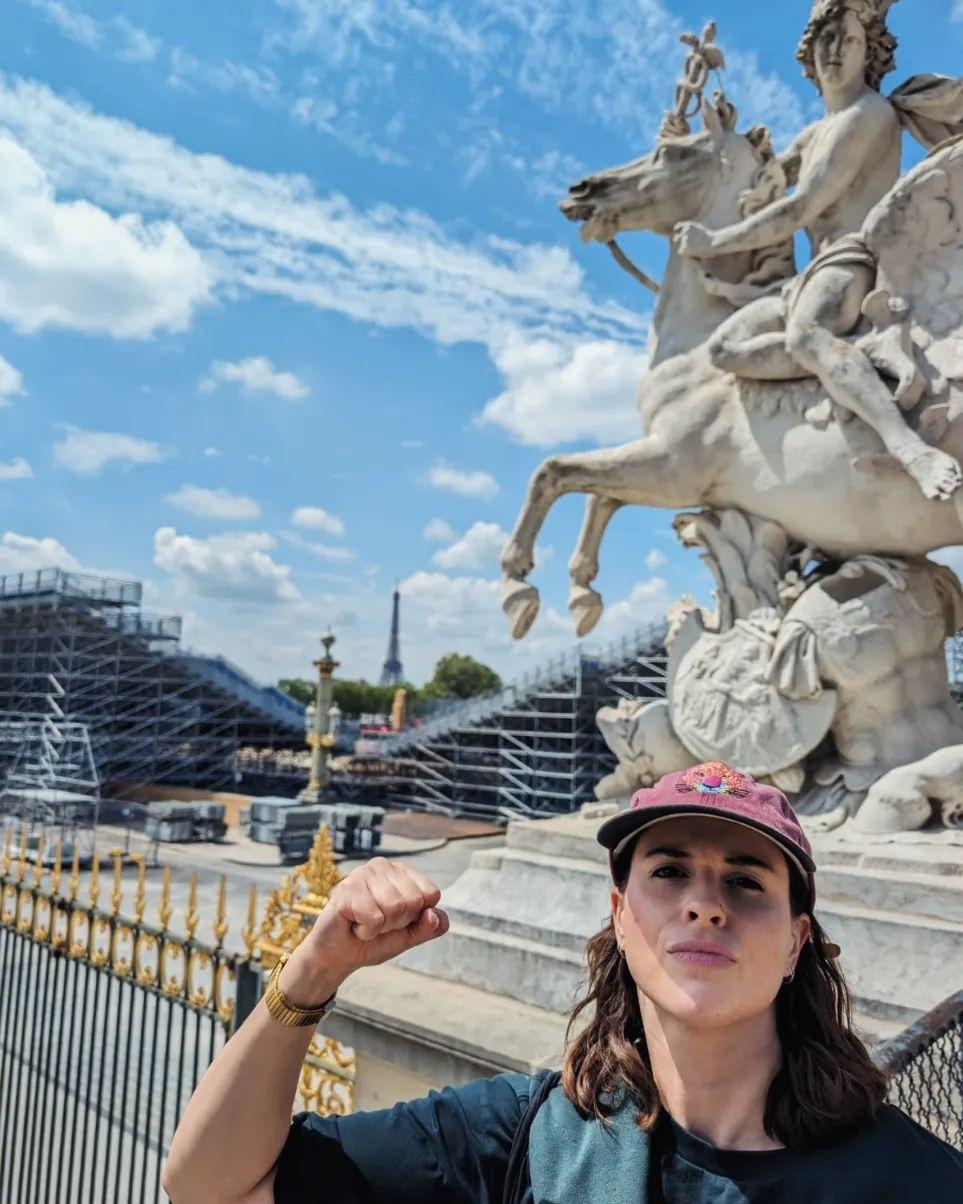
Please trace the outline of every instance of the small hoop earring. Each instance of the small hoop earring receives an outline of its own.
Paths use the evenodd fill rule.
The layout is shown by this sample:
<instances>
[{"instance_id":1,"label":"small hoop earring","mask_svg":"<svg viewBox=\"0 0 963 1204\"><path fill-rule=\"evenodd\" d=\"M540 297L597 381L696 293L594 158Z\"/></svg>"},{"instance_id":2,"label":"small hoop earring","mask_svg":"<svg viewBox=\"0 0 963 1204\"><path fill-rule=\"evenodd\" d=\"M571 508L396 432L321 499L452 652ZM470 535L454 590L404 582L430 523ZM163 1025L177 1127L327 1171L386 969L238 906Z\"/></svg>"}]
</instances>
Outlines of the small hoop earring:
<instances>
[{"instance_id":1,"label":"small hoop earring","mask_svg":"<svg viewBox=\"0 0 963 1204\"><path fill-rule=\"evenodd\" d=\"M789 983L793 981L795 973L795 967L793 967L790 972L789 975L784 977L782 981L785 983Z\"/></svg>"}]
</instances>

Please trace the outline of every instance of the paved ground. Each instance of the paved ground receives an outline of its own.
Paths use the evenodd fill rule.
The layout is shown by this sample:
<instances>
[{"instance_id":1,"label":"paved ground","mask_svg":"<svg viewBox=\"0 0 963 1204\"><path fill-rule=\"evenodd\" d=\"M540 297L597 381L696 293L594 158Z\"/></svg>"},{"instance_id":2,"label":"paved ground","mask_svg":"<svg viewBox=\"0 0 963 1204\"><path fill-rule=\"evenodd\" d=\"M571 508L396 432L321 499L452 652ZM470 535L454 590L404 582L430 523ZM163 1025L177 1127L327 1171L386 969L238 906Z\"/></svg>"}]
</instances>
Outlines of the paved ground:
<instances>
[{"instance_id":1,"label":"paved ground","mask_svg":"<svg viewBox=\"0 0 963 1204\"><path fill-rule=\"evenodd\" d=\"M257 889L257 915L260 922L266 898L295 867L282 865L274 847L253 842L245 834L232 832L224 842L208 844L160 844L158 865L147 864L145 921L156 925L164 867L171 867L172 932L183 933L191 874L197 874L198 888L199 940L211 941L220 877L226 878L229 931L224 945L229 948L243 949L241 931L246 926L251 885ZM387 831L378 853L410 863L445 890L466 868L475 849L504 844L504 832L486 825L473 825L487 831L487 835L465 835L464 821L448 821L457 838L444 839L444 817L429 817L437 822L431 825L407 825L408 830L432 833L418 838ZM103 825L98 833L98 846L104 855L113 847L128 848L131 853L150 854L150 845L139 833L132 834ZM137 872L135 863L125 858L122 874L123 898L121 914L131 915ZM100 908L109 908L112 885L112 862L104 856L100 873ZM344 875L363 862L364 858L338 858L338 867ZM89 898L90 872L81 873L80 899ZM390 828L403 828L402 823L391 823ZM398 820L411 820L411 816L398 816Z\"/></svg>"}]
</instances>

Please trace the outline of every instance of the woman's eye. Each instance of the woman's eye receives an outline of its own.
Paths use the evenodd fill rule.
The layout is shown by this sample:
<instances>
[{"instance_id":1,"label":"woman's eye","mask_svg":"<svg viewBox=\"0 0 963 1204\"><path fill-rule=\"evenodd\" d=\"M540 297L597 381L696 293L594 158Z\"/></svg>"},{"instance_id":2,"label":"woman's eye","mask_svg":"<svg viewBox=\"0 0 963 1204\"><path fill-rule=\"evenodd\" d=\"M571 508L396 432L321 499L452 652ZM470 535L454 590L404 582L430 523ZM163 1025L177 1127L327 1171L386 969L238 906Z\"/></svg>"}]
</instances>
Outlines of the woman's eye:
<instances>
[{"instance_id":1,"label":"woman's eye","mask_svg":"<svg viewBox=\"0 0 963 1204\"><path fill-rule=\"evenodd\" d=\"M651 876L656 877L668 876L667 872L670 873L682 873L681 867L672 865L666 865L658 867Z\"/></svg>"},{"instance_id":2,"label":"woman's eye","mask_svg":"<svg viewBox=\"0 0 963 1204\"><path fill-rule=\"evenodd\" d=\"M732 879L729 881L742 887L751 889L757 891L763 890L761 886L756 880L743 876Z\"/></svg>"}]
</instances>

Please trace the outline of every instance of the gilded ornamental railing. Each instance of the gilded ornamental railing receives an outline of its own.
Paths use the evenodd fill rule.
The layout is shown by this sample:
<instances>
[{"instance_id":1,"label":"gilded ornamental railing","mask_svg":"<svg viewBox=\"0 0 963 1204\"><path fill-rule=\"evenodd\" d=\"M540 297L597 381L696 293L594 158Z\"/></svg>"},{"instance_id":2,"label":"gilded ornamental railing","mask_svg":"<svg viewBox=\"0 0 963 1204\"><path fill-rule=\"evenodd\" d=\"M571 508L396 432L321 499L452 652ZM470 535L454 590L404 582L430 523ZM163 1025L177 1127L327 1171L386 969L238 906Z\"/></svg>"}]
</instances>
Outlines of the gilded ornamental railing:
<instances>
[{"instance_id":1,"label":"gilded ornamental railing","mask_svg":"<svg viewBox=\"0 0 963 1204\"><path fill-rule=\"evenodd\" d=\"M301 942L339 878L327 829L320 830L307 863L288 875L269 897L259 923L256 887L251 886L239 948L228 948L228 894L225 876L217 879L211 942L199 939L198 875L176 884L169 866L162 871L155 923L148 922L147 866L143 857L134 857L136 879L129 909L125 907L125 857L120 849L95 854L84 878L76 848L67 867L60 838L46 859L44 834L6 828L0 860L0 1199L6 1204L72 1204L85 1193L147 1204L161 1201L160 1172L177 1120L207 1065L259 1001L265 975L281 952ZM294 1109L343 1114L354 1109L354 1052L319 1034L311 1044L300 1078ZM183 923L173 927L176 890Z\"/></svg>"}]
</instances>

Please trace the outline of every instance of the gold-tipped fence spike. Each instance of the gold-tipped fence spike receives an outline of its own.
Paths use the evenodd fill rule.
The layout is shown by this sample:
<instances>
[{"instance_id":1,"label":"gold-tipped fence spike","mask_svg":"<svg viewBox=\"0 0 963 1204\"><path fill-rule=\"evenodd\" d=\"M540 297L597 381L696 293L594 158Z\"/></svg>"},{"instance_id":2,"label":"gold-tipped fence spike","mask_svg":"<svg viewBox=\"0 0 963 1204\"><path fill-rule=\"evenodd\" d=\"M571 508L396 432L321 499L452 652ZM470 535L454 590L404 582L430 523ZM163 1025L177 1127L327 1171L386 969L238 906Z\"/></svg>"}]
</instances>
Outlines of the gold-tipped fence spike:
<instances>
[{"instance_id":1,"label":"gold-tipped fence spike","mask_svg":"<svg viewBox=\"0 0 963 1204\"><path fill-rule=\"evenodd\" d=\"M43 855L45 847L45 835L41 832L38 837L36 858L33 869L34 879L34 888L40 888L44 870L43 863Z\"/></svg>"},{"instance_id":2,"label":"gold-tipped fence spike","mask_svg":"<svg viewBox=\"0 0 963 1204\"><path fill-rule=\"evenodd\" d=\"M100 851L95 847L93 851L93 855L89 893L90 908L96 910L98 906L100 891Z\"/></svg>"},{"instance_id":3,"label":"gold-tipped fence spike","mask_svg":"<svg viewBox=\"0 0 963 1204\"><path fill-rule=\"evenodd\" d=\"M146 861L143 855L139 854L135 856L138 863L138 875L134 903L134 917L137 924L141 924L146 906Z\"/></svg>"},{"instance_id":4,"label":"gold-tipped fence spike","mask_svg":"<svg viewBox=\"0 0 963 1204\"><path fill-rule=\"evenodd\" d=\"M241 934L249 958L253 957L257 938L257 886L252 884L250 890L247 923Z\"/></svg>"},{"instance_id":5,"label":"gold-tipped fence spike","mask_svg":"<svg viewBox=\"0 0 963 1204\"><path fill-rule=\"evenodd\" d=\"M71 902L76 901L79 890L79 847L76 838L74 842L71 874L69 888L69 898Z\"/></svg>"},{"instance_id":6,"label":"gold-tipped fence spike","mask_svg":"<svg viewBox=\"0 0 963 1204\"><path fill-rule=\"evenodd\" d=\"M16 871L16 879L18 883L22 883L26 872L26 855L28 835L26 826L24 824L21 829Z\"/></svg>"},{"instance_id":7,"label":"gold-tipped fence spike","mask_svg":"<svg viewBox=\"0 0 963 1204\"><path fill-rule=\"evenodd\" d=\"M111 895L111 910L112 917L117 918L120 912L122 900L122 865L123 853L122 849L115 847L109 851L114 860L113 879L113 887Z\"/></svg>"},{"instance_id":8,"label":"gold-tipped fence spike","mask_svg":"<svg viewBox=\"0 0 963 1204\"><path fill-rule=\"evenodd\" d=\"M169 865L164 867L162 885L162 895L159 907L159 916L161 931L166 931L172 914L172 910L170 902L171 878L171 869Z\"/></svg>"},{"instance_id":9,"label":"gold-tipped fence spike","mask_svg":"<svg viewBox=\"0 0 963 1204\"><path fill-rule=\"evenodd\" d=\"M0 863L0 873L3 877L7 876L12 858L12 828L6 827L4 837L4 847L2 859L2 863Z\"/></svg>"},{"instance_id":10,"label":"gold-tipped fence spike","mask_svg":"<svg viewBox=\"0 0 963 1204\"><path fill-rule=\"evenodd\" d=\"M226 902L227 898L226 877L222 874L219 882L217 906L215 921L213 928L216 944L218 948L222 946L228 931L227 912Z\"/></svg>"},{"instance_id":11,"label":"gold-tipped fence spike","mask_svg":"<svg viewBox=\"0 0 963 1204\"><path fill-rule=\"evenodd\" d=\"M62 833L57 838L54 855L54 863L51 878L51 893L55 894L59 893L62 874L62 863L63 841Z\"/></svg>"},{"instance_id":12,"label":"gold-tipped fence spike","mask_svg":"<svg viewBox=\"0 0 963 1204\"><path fill-rule=\"evenodd\" d=\"M188 907L186 918L186 937L189 942L193 939L200 918L197 912L197 896L198 882L196 872L191 874L189 886Z\"/></svg>"}]
</instances>

